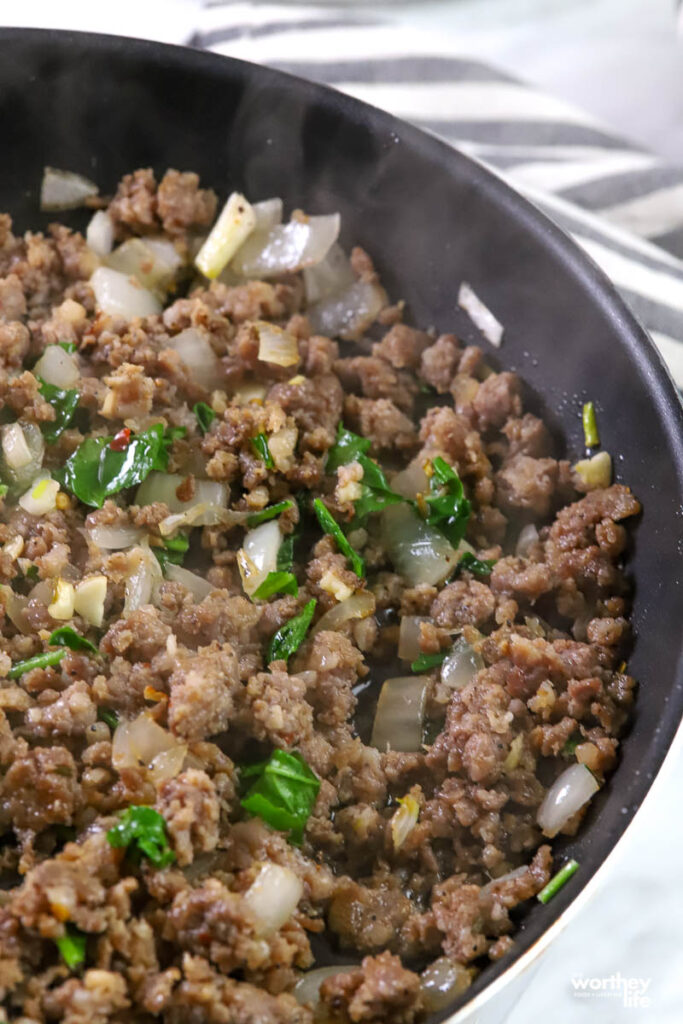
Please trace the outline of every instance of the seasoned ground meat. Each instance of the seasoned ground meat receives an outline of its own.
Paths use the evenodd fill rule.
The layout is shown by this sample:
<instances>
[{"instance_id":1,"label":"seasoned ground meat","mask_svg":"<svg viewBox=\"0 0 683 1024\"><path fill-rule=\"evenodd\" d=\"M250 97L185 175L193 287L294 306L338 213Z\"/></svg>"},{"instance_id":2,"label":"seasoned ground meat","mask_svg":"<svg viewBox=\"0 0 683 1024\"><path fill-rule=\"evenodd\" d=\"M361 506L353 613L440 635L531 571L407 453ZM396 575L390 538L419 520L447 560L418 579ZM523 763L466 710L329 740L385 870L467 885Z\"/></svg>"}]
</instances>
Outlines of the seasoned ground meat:
<instances>
[{"instance_id":1,"label":"seasoned ground meat","mask_svg":"<svg viewBox=\"0 0 683 1024\"><path fill-rule=\"evenodd\" d=\"M216 198L192 172L137 170L123 179L103 212L120 247L111 258L98 255L68 225L15 238L8 216L0 217L0 799L3 897L0 904L1 1019L72 1024L421 1024L431 1009L428 968L453 977L452 996L514 945L514 922L554 874L549 838L576 833L587 806L547 819L547 790L564 772L590 772L600 786L617 764L620 738L634 704L635 682L627 672L629 593L622 563L638 501L622 482L597 487L557 455L544 421L523 409L521 382L513 372L493 369L480 348L402 323L403 303L389 306L369 254L335 248L321 265L271 265L290 246L268 246L267 229L305 239L315 223L296 210L289 225L263 227L279 214L272 200L254 212L260 226L229 266L206 268L204 239L216 215ZM148 312L111 306L102 284L123 259L130 293ZM358 313L333 292L337 278L365 297ZM243 276L247 257L268 276Z\"/></svg>"}]
</instances>

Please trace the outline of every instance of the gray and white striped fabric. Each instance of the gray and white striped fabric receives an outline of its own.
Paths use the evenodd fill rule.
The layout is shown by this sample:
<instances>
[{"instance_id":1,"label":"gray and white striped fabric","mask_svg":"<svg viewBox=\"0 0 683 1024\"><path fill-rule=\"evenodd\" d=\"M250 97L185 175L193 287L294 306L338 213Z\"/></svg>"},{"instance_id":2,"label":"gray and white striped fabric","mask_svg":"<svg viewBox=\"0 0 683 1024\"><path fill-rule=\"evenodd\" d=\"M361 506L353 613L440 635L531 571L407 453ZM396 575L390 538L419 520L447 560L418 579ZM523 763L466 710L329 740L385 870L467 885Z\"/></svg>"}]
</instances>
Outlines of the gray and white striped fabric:
<instances>
[{"instance_id":1,"label":"gray and white striped fabric","mask_svg":"<svg viewBox=\"0 0 683 1024\"><path fill-rule=\"evenodd\" d=\"M662 353L679 388L683 388L683 167L670 165L619 137L575 107L525 85L503 72L459 53L457 40L433 33L420 33L392 23L389 12L385 17L369 16L359 7L306 6L209 0L191 45L269 66L333 86L432 132L488 166L524 194L573 237L615 283Z\"/></svg>"}]
</instances>

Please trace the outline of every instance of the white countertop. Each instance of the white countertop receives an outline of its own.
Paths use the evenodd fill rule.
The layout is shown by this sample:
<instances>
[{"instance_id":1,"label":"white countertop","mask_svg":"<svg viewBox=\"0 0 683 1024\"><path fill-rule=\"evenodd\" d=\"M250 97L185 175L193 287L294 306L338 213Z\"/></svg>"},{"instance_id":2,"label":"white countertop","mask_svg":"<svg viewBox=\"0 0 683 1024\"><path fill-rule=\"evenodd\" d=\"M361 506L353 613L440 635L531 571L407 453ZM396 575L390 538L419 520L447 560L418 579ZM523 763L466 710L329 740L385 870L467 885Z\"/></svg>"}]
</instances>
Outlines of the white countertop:
<instances>
[{"instance_id":1,"label":"white countertop","mask_svg":"<svg viewBox=\"0 0 683 1024\"><path fill-rule=\"evenodd\" d=\"M375 5L407 25L453 31L459 51L488 60L590 111L612 128L673 160L683 160L683 43L676 38L674 0L425 0L414 3ZM626 1024L679 1024L683 1019L683 876L681 869L683 826L679 795L683 786L683 740L628 834L602 882L602 889L552 946L520 1003L510 1013L507 1024L523 1024L549 1014L554 1024ZM195 25L196 0L121 0L83 4L81 0L26 0L12 8L5 0L0 16L5 24L82 29L179 42L188 39ZM620 995L575 995L576 978L588 983L616 977L645 980L649 1008L626 1007Z\"/></svg>"}]
</instances>

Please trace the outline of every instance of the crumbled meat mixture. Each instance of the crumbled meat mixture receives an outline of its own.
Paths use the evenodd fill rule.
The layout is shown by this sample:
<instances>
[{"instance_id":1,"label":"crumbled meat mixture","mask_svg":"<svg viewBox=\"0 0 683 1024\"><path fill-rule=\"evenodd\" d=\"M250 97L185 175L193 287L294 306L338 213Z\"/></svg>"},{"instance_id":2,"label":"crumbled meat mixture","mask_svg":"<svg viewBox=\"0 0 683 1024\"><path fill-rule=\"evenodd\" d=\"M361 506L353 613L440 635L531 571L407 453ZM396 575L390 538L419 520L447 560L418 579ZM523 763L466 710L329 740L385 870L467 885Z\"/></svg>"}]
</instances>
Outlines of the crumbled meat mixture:
<instances>
[{"instance_id":1,"label":"crumbled meat mixture","mask_svg":"<svg viewBox=\"0 0 683 1024\"><path fill-rule=\"evenodd\" d=\"M102 261L68 226L15 238L9 216L0 216L0 609L0 804L3 896L0 902L0 994L3 1020L72 1024L418 1024L429 1016L429 992L421 973L436 960L452 967L459 986L514 945L514 919L554 874L541 808L551 784L571 766L584 765L601 784L617 764L619 741L634 704L635 682L627 673L629 589L622 562L638 501L623 483L573 490L576 472L556 455L549 428L524 408L519 377L487 365L481 348L403 324L403 305L386 306L357 330L346 318L328 337L318 329L334 312L329 266L246 279L231 266L210 284L193 270L192 257L216 217L216 196L192 172L137 170L123 178L106 210L118 243L165 254L135 269L154 314L130 317L110 309L90 277ZM381 289L370 256L355 248L345 270L361 289ZM348 963L316 982L321 939ZM416 661L411 713L395 685ZM586 806L557 825L566 836L578 829ZM292 219L305 232L308 219L299 210Z\"/></svg>"}]
</instances>

